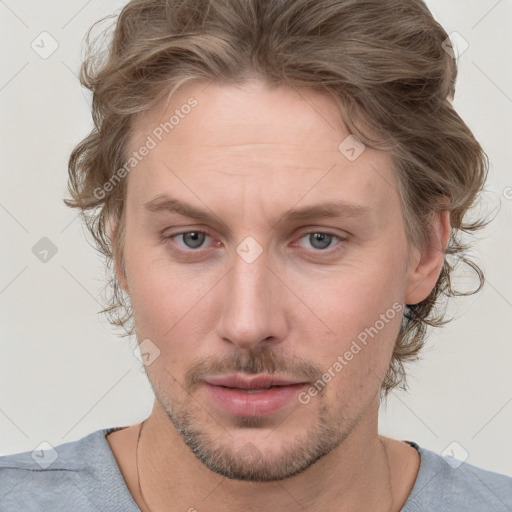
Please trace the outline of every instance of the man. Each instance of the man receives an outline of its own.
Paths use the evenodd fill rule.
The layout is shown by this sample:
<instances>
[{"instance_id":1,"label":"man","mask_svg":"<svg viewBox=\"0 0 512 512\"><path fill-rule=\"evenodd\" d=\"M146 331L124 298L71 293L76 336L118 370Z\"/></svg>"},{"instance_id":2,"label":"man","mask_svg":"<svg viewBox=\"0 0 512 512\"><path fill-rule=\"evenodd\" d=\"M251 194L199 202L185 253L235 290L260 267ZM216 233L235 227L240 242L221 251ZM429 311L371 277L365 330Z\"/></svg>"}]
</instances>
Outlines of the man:
<instances>
[{"instance_id":1,"label":"man","mask_svg":"<svg viewBox=\"0 0 512 512\"><path fill-rule=\"evenodd\" d=\"M452 106L457 65L445 48L447 35L419 0L368 1L300 0L213 0L206 5L198 0L133 0L121 11L108 55L97 68L92 54L82 69L82 83L93 90L95 129L70 155L70 206L80 208L103 253L114 265L113 295L107 309L112 322L138 337L145 369L156 396L151 415L139 425L99 430L82 439L55 447L59 457L44 470L28 452L0 458L1 510L202 511L503 511L512 510L512 479L465 464L458 466L415 444L378 435L379 400L395 387L405 385L403 364L422 348L426 324L438 325L443 317L434 308L443 294L450 296L448 255L461 256L460 229L477 229L483 222L467 223L464 216L482 188L486 174L486 155Z\"/></svg>"}]
</instances>

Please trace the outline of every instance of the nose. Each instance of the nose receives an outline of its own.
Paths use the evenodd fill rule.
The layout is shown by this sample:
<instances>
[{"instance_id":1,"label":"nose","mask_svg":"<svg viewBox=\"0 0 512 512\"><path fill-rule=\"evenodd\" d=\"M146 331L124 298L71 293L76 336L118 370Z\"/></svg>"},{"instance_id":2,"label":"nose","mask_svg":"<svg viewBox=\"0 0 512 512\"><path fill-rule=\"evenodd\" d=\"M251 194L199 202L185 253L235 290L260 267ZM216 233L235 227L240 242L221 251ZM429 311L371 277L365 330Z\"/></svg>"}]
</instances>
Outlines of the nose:
<instances>
[{"instance_id":1,"label":"nose","mask_svg":"<svg viewBox=\"0 0 512 512\"><path fill-rule=\"evenodd\" d=\"M235 253L233 263L230 271L224 280L221 295L218 299L222 301L221 314L218 325L218 334L221 338L241 348L250 349L263 342L280 342L285 338L287 329L285 296L282 283L269 267L265 253L261 254L256 260L249 263Z\"/></svg>"}]
</instances>

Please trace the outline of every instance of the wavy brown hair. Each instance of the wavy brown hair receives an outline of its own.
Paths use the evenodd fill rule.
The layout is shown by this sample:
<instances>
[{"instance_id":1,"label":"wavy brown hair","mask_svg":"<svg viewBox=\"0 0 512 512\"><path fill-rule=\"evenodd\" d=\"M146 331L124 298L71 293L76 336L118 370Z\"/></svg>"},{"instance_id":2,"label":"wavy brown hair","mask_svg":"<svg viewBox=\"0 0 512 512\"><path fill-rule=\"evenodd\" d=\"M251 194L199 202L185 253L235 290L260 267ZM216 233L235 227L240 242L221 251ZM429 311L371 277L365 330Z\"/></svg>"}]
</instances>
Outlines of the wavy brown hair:
<instances>
[{"instance_id":1,"label":"wavy brown hair","mask_svg":"<svg viewBox=\"0 0 512 512\"><path fill-rule=\"evenodd\" d=\"M388 373L381 386L385 396L395 386L406 388L405 362L415 359L425 342L428 327L445 325L446 297L477 292L484 283L483 271L466 255L469 247L460 236L479 229L487 223L481 218L467 220L468 213L482 191L488 170L488 158L470 130L452 107L458 64L445 48L449 37L421 0L208 0L131 0L117 16L103 18L91 27L86 36L86 52L80 73L80 83L92 92L93 130L74 148L69 159L68 206L79 209L99 251L105 256L108 281L105 312L113 325L123 328L123 335L134 334L133 314L128 296L122 291L113 271L114 258L123 261L123 239L126 177L100 197L95 191L102 188L127 161L131 128L136 115L154 107L165 97L190 80L206 80L238 85L255 76L272 86L308 87L332 96L338 103L341 117L351 131L368 146L390 153L395 163L408 241L418 247L428 241L431 218L439 209L450 210L452 232L438 281L428 297L418 304L406 306ZM459 261L468 264L475 271L479 282L477 289L463 294L452 287L452 272ZM113 18L114 22L93 40L90 35L97 24Z\"/></svg>"}]
</instances>

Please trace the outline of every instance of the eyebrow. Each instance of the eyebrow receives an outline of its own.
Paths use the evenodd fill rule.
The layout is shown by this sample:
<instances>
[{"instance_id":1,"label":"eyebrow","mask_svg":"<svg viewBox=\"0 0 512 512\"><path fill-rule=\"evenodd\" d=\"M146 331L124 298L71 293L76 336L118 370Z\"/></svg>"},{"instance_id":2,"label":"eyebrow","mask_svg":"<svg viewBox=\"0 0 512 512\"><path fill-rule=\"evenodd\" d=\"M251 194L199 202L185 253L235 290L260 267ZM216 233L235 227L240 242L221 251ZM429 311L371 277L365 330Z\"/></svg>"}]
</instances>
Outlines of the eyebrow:
<instances>
[{"instance_id":1,"label":"eyebrow","mask_svg":"<svg viewBox=\"0 0 512 512\"><path fill-rule=\"evenodd\" d=\"M284 221L290 222L303 220L314 219L361 217L368 217L371 211L368 207L351 202L341 200L337 200L304 207L291 209L285 212L274 225ZM206 209L203 210L183 201L171 197L165 194L161 194L143 205L144 210L150 213L156 214L163 213L176 213L199 221L210 222L216 222L227 228L226 223L210 210Z\"/></svg>"}]
</instances>

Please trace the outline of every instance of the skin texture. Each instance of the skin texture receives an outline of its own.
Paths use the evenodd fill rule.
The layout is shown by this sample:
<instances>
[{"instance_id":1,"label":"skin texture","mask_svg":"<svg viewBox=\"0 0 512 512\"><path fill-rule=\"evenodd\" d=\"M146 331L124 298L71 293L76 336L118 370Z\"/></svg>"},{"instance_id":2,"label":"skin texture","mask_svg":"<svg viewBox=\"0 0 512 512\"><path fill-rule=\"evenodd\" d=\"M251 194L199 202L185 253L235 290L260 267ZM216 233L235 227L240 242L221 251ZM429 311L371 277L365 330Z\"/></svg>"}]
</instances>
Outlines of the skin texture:
<instances>
[{"instance_id":1,"label":"skin texture","mask_svg":"<svg viewBox=\"0 0 512 512\"><path fill-rule=\"evenodd\" d=\"M132 131L131 149L140 148L157 126L193 97L198 104L141 160L128 177L123 263L116 260L117 278L132 300L138 341L149 339L160 354L145 368L156 397L152 413L145 423L139 449L139 471L144 498L152 510L296 510L327 511L400 510L412 487L420 464L417 452L403 442L378 436L377 424L380 386L387 371L402 314L390 315L389 310L422 301L436 284L450 230L447 212L434 217L430 245L418 249L407 242L397 183L390 155L368 148L352 162L337 148L349 135L333 100L315 91L285 87L271 88L255 80L239 86L197 82L184 85L169 102L139 116ZM295 398L275 412L262 416L239 417L221 410L211 399L199 378L230 373L271 373L312 383L338 360L365 329L375 325L384 313L387 320L374 336L306 405ZM131 493L142 510L148 510L138 492L134 457L138 424L107 436ZM365 214L287 219L287 211L339 200L363 207ZM145 204L165 194L209 213L211 220L200 220L167 211L149 212ZM262 253L250 263L236 251L241 248L261 247ZM205 236L173 236L183 232L205 232ZM389 453L390 475L384 447Z\"/></svg>"}]
</instances>

